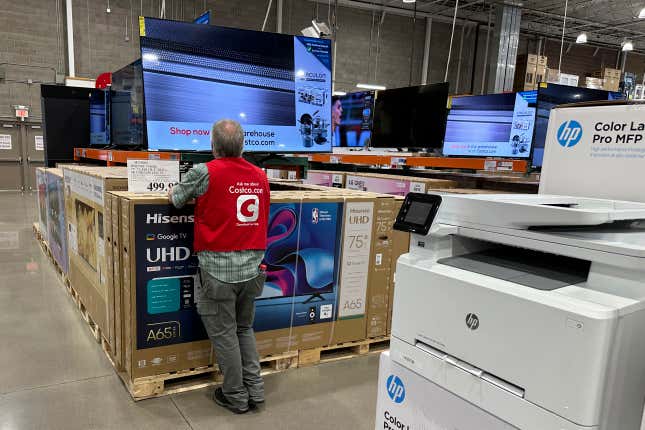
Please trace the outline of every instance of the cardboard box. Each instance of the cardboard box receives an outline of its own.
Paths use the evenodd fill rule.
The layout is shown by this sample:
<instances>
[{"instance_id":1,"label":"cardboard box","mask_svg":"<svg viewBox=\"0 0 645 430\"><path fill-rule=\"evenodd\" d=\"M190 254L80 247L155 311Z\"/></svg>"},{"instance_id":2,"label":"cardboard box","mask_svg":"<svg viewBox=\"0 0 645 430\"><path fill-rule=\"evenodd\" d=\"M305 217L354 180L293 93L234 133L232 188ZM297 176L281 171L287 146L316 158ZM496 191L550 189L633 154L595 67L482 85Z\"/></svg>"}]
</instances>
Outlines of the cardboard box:
<instances>
[{"instance_id":1,"label":"cardboard box","mask_svg":"<svg viewBox=\"0 0 645 430\"><path fill-rule=\"evenodd\" d=\"M547 57L533 54L526 55L518 56L516 63L516 69L514 81L514 91L527 91L537 89L540 82L547 82Z\"/></svg>"},{"instance_id":2,"label":"cardboard box","mask_svg":"<svg viewBox=\"0 0 645 430\"><path fill-rule=\"evenodd\" d=\"M39 167L36 170L37 205L38 211L38 224L41 236L46 243L48 243L47 214L47 178L46 174L47 168Z\"/></svg>"},{"instance_id":3,"label":"cardboard box","mask_svg":"<svg viewBox=\"0 0 645 430\"><path fill-rule=\"evenodd\" d=\"M330 187L341 188L345 188L345 173L343 172L330 171L318 170L307 170L307 177L302 181L306 184L310 184Z\"/></svg>"},{"instance_id":4,"label":"cardboard box","mask_svg":"<svg viewBox=\"0 0 645 430\"><path fill-rule=\"evenodd\" d=\"M113 268L108 266L108 248L111 248L111 229L106 228L112 213L106 213L106 198L108 191L127 190L127 169L123 167L64 166L63 171L65 183L65 201L69 254L69 277L71 285L81 297L81 301L94 321L102 331L104 337L112 347L115 338L113 325L114 293L108 277Z\"/></svg>"},{"instance_id":5,"label":"cardboard box","mask_svg":"<svg viewBox=\"0 0 645 430\"><path fill-rule=\"evenodd\" d=\"M123 369L125 357L124 343L123 304L123 295L122 291L123 277L122 262L121 253L125 251L122 240L121 223L121 201L119 197L112 193L108 193L108 199L110 200L111 214L111 226L106 227L112 231L112 250L111 254L112 260L112 266L111 283L114 294L114 343L112 346L113 357L118 370Z\"/></svg>"},{"instance_id":6,"label":"cardboard box","mask_svg":"<svg viewBox=\"0 0 645 430\"><path fill-rule=\"evenodd\" d=\"M457 187L457 182L450 180L436 179L421 177L413 177L371 173L346 173L346 188L354 190L363 191L401 196L405 196L409 192L415 192L426 193L433 189Z\"/></svg>"},{"instance_id":7,"label":"cardboard box","mask_svg":"<svg viewBox=\"0 0 645 430\"><path fill-rule=\"evenodd\" d=\"M409 252L410 244L410 235L409 233L396 230L393 230L393 241L391 265L392 280L390 286L388 304L387 334L390 335L392 322L392 312L394 301L394 290L396 286L396 266L398 259L400 256ZM404 199L398 197L396 200L395 212L398 213L403 203Z\"/></svg>"},{"instance_id":8,"label":"cardboard box","mask_svg":"<svg viewBox=\"0 0 645 430\"><path fill-rule=\"evenodd\" d=\"M368 300L368 275L376 247L372 248L372 233L374 222L374 196L330 195L318 192L289 191L272 193L269 244L264 260L268 276L263 294L257 298L255 328L258 351L263 356L293 350L313 348L365 338ZM193 236L193 207L189 205L179 211L172 207L164 195L121 192L112 194L119 199L121 230L122 251L113 255L114 273L118 273L117 262L120 256L122 268L121 292L120 311L114 314L123 324L121 335L116 331L117 352L121 336L123 366L130 379L213 364L211 348L194 303L194 290L199 284L197 257L192 254ZM115 292L119 293L118 278L114 276ZM114 214L115 203L113 198L111 205Z\"/></svg>"},{"instance_id":9,"label":"cardboard box","mask_svg":"<svg viewBox=\"0 0 645 430\"><path fill-rule=\"evenodd\" d=\"M63 272L67 275L69 268L69 258L67 244L64 187L63 173L61 169L53 168L46 169L47 195L47 214L48 244L53 257L56 261Z\"/></svg>"},{"instance_id":10,"label":"cardboard box","mask_svg":"<svg viewBox=\"0 0 645 430\"><path fill-rule=\"evenodd\" d=\"M550 83L565 85L572 86L578 86L579 82L579 76L571 74L564 73L560 73L557 69L547 69L547 82Z\"/></svg>"},{"instance_id":11,"label":"cardboard box","mask_svg":"<svg viewBox=\"0 0 645 430\"><path fill-rule=\"evenodd\" d=\"M586 88L595 89L603 89L604 81L600 78L587 77L586 76L585 83Z\"/></svg>"}]
</instances>

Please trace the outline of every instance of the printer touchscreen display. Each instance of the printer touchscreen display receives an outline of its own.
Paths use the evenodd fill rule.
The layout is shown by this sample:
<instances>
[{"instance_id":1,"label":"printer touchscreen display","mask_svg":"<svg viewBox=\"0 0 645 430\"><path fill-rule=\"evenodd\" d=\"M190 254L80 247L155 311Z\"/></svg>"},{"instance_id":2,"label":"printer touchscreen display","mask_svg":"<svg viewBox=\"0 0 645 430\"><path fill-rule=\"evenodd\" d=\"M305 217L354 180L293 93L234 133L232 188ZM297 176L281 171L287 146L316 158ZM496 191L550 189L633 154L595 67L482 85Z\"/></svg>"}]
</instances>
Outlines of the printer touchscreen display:
<instances>
[{"instance_id":1,"label":"printer touchscreen display","mask_svg":"<svg viewBox=\"0 0 645 430\"><path fill-rule=\"evenodd\" d=\"M394 227L396 230L415 233L424 235L428 233L439 207L441 203L441 197L438 195L415 193L408 193L395 222Z\"/></svg>"},{"instance_id":2,"label":"printer touchscreen display","mask_svg":"<svg viewBox=\"0 0 645 430\"><path fill-rule=\"evenodd\" d=\"M404 222L412 224L423 225L426 221L426 220L434 205L433 203L416 201L412 202L404 218Z\"/></svg>"}]
</instances>

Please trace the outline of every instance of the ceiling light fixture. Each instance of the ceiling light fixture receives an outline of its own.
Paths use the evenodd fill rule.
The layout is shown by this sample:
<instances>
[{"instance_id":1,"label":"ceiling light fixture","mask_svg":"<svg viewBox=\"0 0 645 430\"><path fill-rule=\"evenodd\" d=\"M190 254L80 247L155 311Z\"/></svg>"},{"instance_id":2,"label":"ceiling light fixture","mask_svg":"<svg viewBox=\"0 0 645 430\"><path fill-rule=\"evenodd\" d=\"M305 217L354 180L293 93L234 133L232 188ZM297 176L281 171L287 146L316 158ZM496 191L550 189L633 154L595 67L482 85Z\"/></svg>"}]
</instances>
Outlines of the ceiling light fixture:
<instances>
[{"instance_id":1,"label":"ceiling light fixture","mask_svg":"<svg viewBox=\"0 0 645 430\"><path fill-rule=\"evenodd\" d=\"M587 37L586 33L582 33L577 36L576 41L577 44L582 44L587 43Z\"/></svg>"},{"instance_id":2,"label":"ceiling light fixture","mask_svg":"<svg viewBox=\"0 0 645 430\"><path fill-rule=\"evenodd\" d=\"M626 41L622 43L622 51L626 52L631 51L634 49L633 42L629 41Z\"/></svg>"},{"instance_id":3,"label":"ceiling light fixture","mask_svg":"<svg viewBox=\"0 0 645 430\"><path fill-rule=\"evenodd\" d=\"M376 84L371 84L359 83L355 86L358 88L372 90L385 90L386 88L385 86Z\"/></svg>"},{"instance_id":4,"label":"ceiling light fixture","mask_svg":"<svg viewBox=\"0 0 645 430\"><path fill-rule=\"evenodd\" d=\"M639 19L645 19L645 7L641 9L638 16Z\"/></svg>"},{"instance_id":5,"label":"ceiling light fixture","mask_svg":"<svg viewBox=\"0 0 645 430\"><path fill-rule=\"evenodd\" d=\"M403 3L414 3L417 1L415 0L403 0Z\"/></svg>"},{"instance_id":6,"label":"ceiling light fixture","mask_svg":"<svg viewBox=\"0 0 645 430\"><path fill-rule=\"evenodd\" d=\"M347 93L343 91L335 91L331 94L334 96L345 96Z\"/></svg>"},{"instance_id":7,"label":"ceiling light fixture","mask_svg":"<svg viewBox=\"0 0 645 430\"><path fill-rule=\"evenodd\" d=\"M323 38L331 36L332 33L328 25L324 22L320 22L315 20L311 20L312 25L301 30L301 32L304 36L316 38Z\"/></svg>"}]
</instances>

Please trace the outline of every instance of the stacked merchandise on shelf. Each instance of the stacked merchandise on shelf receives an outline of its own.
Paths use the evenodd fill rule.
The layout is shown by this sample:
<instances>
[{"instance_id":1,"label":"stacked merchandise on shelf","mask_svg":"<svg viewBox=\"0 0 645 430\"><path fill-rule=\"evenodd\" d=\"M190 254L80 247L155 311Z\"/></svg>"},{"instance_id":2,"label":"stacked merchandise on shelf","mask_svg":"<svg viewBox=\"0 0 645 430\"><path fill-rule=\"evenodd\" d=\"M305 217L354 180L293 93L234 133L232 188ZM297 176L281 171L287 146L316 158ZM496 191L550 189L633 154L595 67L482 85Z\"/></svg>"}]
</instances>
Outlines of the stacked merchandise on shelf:
<instances>
[{"instance_id":1,"label":"stacked merchandise on shelf","mask_svg":"<svg viewBox=\"0 0 645 430\"><path fill-rule=\"evenodd\" d=\"M410 192L427 193L433 190L442 189L453 188L457 186L456 182L451 180L427 178L423 177L413 177L372 173L347 173L345 179L346 186L348 189L403 196Z\"/></svg>"},{"instance_id":2,"label":"stacked merchandise on shelf","mask_svg":"<svg viewBox=\"0 0 645 430\"><path fill-rule=\"evenodd\" d=\"M67 248L67 241L64 190L63 171L58 168L49 168L41 167L36 169L38 214L38 228L41 238L45 243L49 249L52 256L61 272L67 275L68 271L69 260Z\"/></svg>"},{"instance_id":3,"label":"stacked merchandise on shelf","mask_svg":"<svg viewBox=\"0 0 645 430\"><path fill-rule=\"evenodd\" d=\"M345 172L332 171L318 170L307 170L307 177L303 181L303 183L308 184L339 188L345 188Z\"/></svg>"},{"instance_id":4,"label":"stacked merchandise on shelf","mask_svg":"<svg viewBox=\"0 0 645 430\"><path fill-rule=\"evenodd\" d=\"M389 322L393 252L396 246L392 226L401 202L391 196L283 182L278 182L279 191L272 191L268 243L264 263L267 267L267 280L256 302L255 330L258 349L261 357L386 336ZM114 314L115 340L114 361L130 380L172 372L209 366L214 363L211 347L195 308L195 290L200 287L197 260L192 251L193 241L194 205L175 210L165 195L113 192L106 195L106 224L111 225L112 249L107 255L112 267L111 282L115 291Z\"/></svg>"},{"instance_id":5,"label":"stacked merchandise on shelf","mask_svg":"<svg viewBox=\"0 0 645 430\"><path fill-rule=\"evenodd\" d=\"M111 347L115 345L114 313L114 292L111 282L112 267L108 265L108 252L112 249L111 230L106 220L108 213L106 209L107 193L111 191L127 190L127 169L123 167L106 167L65 165L62 169L64 178L66 226L69 261L69 270L68 277L71 285L77 293L91 318L99 327L104 338Z\"/></svg>"}]
</instances>

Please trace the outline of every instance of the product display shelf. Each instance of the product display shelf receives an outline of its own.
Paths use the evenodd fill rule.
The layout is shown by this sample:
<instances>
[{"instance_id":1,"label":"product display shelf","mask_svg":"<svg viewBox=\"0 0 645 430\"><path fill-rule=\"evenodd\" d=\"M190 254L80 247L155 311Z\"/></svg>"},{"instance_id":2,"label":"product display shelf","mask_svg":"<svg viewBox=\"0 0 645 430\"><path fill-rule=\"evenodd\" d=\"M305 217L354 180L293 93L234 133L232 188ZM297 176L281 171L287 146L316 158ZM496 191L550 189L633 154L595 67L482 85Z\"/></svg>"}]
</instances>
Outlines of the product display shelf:
<instances>
[{"instance_id":1,"label":"product display shelf","mask_svg":"<svg viewBox=\"0 0 645 430\"><path fill-rule=\"evenodd\" d=\"M128 159L172 160L180 160L181 154L177 152L159 152L137 151L112 150L88 148L74 148L74 161L91 160L103 161L107 163L107 166L112 166L120 164L126 164Z\"/></svg>"},{"instance_id":2,"label":"product display shelf","mask_svg":"<svg viewBox=\"0 0 645 430\"><path fill-rule=\"evenodd\" d=\"M322 163L339 164L378 165L437 168L500 171L526 172L529 166L527 160L520 160L497 158L469 158L447 157L424 157L404 155L373 155L367 154L312 154L307 156L309 161Z\"/></svg>"}]
</instances>

